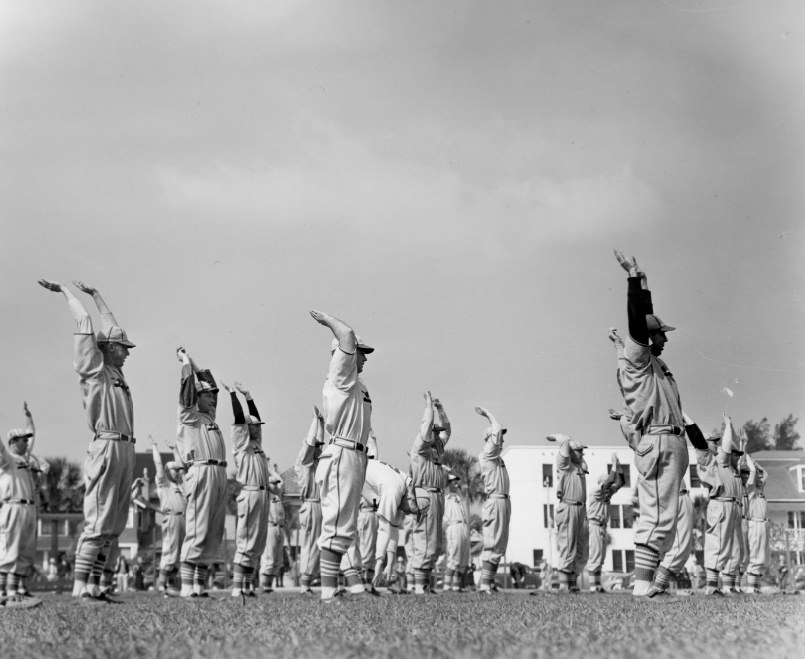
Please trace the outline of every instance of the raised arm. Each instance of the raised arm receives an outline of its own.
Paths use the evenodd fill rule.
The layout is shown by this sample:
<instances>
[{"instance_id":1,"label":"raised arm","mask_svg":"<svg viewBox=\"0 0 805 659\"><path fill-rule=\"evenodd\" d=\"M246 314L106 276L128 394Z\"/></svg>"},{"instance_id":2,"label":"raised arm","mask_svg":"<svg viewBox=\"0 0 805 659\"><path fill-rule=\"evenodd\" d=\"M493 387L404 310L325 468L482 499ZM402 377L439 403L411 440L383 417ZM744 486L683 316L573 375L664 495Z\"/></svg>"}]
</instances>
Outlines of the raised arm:
<instances>
[{"instance_id":1,"label":"raised arm","mask_svg":"<svg viewBox=\"0 0 805 659\"><path fill-rule=\"evenodd\" d=\"M434 416L433 401L431 392L429 390L424 393L425 403L425 407L422 421L420 427L420 436L424 442L428 442L432 441L432 433L434 421Z\"/></svg>"},{"instance_id":2,"label":"raised arm","mask_svg":"<svg viewBox=\"0 0 805 659\"><path fill-rule=\"evenodd\" d=\"M165 481L165 474L161 456L156 442L150 434L148 437L152 447L152 453L156 476L155 480L158 486L162 486Z\"/></svg>"},{"instance_id":3,"label":"raised arm","mask_svg":"<svg viewBox=\"0 0 805 659\"><path fill-rule=\"evenodd\" d=\"M236 388L238 388L238 383L234 383L234 388L229 386L226 382L220 379L219 383L221 387L230 394L234 420L233 425L244 425L246 422L242 406L237 396Z\"/></svg>"},{"instance_id":4,"label":"raised arm","mask_svg":"<svg viewBox=\"0 0 805 659\"><path fill-rule=\"evenodd\" d=\"M353 329L343 321L327 313L315 310L311 310L309 313L316 322L329 328L337 340L341 350L347 353L352 354L357 350L357 342L355 333Z\"/></svg>"},{"instance_id":5,"label":"raised arm","mask_svg":"<svg viewBox=\"0 0 805 659\"><path fill-rule=\"evenodd\" d=\"M177 357L182 365L181 376L180 394L179 398L180 406L185 409L194 408L197 403L197 393L195 385L195 373L199 370L195 363L187 352L182 346L177 349Z\"/></svg>"},{"instance_id":6,"label":"raised arm","mask_svg":"<svg viewBox=\"0 0 805 659\"><path fill-rule=\"evenodd\" d=\"M244 385L239 382L235 382L234 385L235 389L245 397L249 411L250 416L255 417L259 421L263 421L259 413L250 391L244 387Z\"/></svg>"},{"instance_id":7,"label":"raised arm","mask_svg":"<svg viewBox=\"0 0 805 659\"><path fill-rule=\"evenodd\" d=\"M102 323L104 329L119 325L113 314L104 300L99 291L95 288L87 285L80 281L73 282L78 289L92 297L101 315Z\"/></svg>"},{"instance_id":8,"label":"raised arm","mask_svg":"<svg viewBox=\"0 0 805 659\"><path fill-rule=\"evenodd\" d=\"M451 434L451 425L443 406L439 399L437 398L433 400L434 410L434 424L442 428L442 430L445 434L442 442L446 445L450 438Z\"/></svg>"},{"instance_id":9,"label":"raised arm","mask_svg":"<svg viewBox=\"0 0 805 659\"><path fill-rule=\"evenodd\" d=\"M630 260L623 255L619 250L615 250L615 256L621 266L628 274L627 311L630 335L635 342L645 346L649 344L649 335L645 315L653 313L653 306L645 272L641 269L634 257Z\"/></svg>"},{"instance_id":10,"label":"raised arm","mask_svg":"<svg viewBox=\"0 0 805 659\"><path fill-rule=\"evenodd\" d=\"M26 417L26 429L32 434L28 444L28 449L26 455L26 459L29 459L33 452L33 448L36 438L34 421L33 420L32 415L27 405L27 402L24 401L23 410Z\"/></svg>"}]
</instances>

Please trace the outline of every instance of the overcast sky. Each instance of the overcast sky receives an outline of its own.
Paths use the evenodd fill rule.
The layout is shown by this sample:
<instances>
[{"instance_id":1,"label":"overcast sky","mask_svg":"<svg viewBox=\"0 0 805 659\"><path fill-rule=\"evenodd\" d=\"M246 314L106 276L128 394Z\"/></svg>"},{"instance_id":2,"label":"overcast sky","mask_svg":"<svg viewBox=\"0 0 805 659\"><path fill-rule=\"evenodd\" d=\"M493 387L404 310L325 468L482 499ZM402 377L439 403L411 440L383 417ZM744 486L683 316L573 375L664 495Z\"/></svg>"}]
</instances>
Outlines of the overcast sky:
<instances>
[{"instance_id":1,"label":"overcast sky","mask_svg":"<svg viewBox=\"0 0 805 659\"><path fill-rule=\"evenodd\" d=\"M321 393L331 335L307 315L313 307L344 319L377 348L364 369L382 458L405 467L428 387L442 399L454 426L454 444L478 452L484 426L472 407L485 404L509 430L508 443L532 444L557 431L594 444L621 444L622 438L606 409L621 406L607 327L626 329L626 276L612 256L613 247L635 255L647 272L658 315L675 328L664 356L677 378L685 410L709 430L727 409L738 423L766 416L774 423L793 412L805 436L804 198L805 6L800 0L461 1L135 2L3 0L0 4L0 222L2 226L0 430L23 425L22 401L27 399L39 428L37 453L82 458L89 440L72 360L72 320L63 298L38 287L37 279L82 280L99 288L136 345L124 370L133 392L138 449L147 449L147 436L174 438L180 369L174 350L180 344L219 378L243 381L252 390L265 420L266 449L283 469L292 464ZM221 399L219 423L231 423L229 403Z\"/></svg>"}]
</instances>

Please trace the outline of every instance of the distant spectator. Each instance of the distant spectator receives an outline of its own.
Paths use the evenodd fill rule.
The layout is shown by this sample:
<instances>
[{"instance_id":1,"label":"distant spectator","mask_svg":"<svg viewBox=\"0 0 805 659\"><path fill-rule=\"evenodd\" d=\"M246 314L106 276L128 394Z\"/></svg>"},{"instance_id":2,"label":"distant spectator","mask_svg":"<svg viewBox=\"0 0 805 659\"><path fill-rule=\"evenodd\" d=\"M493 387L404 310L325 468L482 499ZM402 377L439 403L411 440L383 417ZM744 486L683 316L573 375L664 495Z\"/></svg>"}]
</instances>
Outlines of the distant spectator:
<instances>
[{"instance_id":1,"label":"distant spectator","mask_svg":"<svg viewBox=\"0 0 805 659\"><path fill-rule=\"evenodd\" d=\"M526 568L524 565L518 562L515 562L510 565L510 572L513 588L525 588Z\"/></svg>"},{"instance_id":2,"label":"distant spectator","mask_svg":"<svg viewBox=\"0 0 805 659\"><path fill-rule=\"evenodd\" d=\"M129 577L130 567L125 557L120 555L117 563L116 570L117 588L118 592L124 592L128 590L129 586Z\"/></svg>"}]
</instances>

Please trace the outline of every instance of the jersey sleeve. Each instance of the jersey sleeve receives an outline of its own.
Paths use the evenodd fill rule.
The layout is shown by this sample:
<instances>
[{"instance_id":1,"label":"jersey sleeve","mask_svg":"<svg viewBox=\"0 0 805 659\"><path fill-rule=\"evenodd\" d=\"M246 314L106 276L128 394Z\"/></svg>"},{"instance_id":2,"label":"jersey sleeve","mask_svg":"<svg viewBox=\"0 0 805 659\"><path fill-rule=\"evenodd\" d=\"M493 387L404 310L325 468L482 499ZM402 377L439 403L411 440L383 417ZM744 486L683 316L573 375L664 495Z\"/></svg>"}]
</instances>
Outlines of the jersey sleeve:
<instances>
[{"instance_id":1,"label":"jersey sleeve","mask_svg":"<svg viewBox=\"0 0 805 659\"><path fill-rule=\"evenodd\" d=\"M74 334L74 368L82 379L88 379L100 376L104 366L103 355L98 347L96 338L93 329L90 315L77 299L71 299L69 303L69 307L76 323L76 330Z\"/></svg>"},{"instance_id":2,"label":"jersey sleeve","mask_svg":"<svg viewBox=\"0 0 805 659\"><path fill-rule=\"evenodd\" d=\"M328 374L328 379L336 389L345 392L352 391L358 384L357 357L357 348L354 354L346 353L339 347L335 349L331 358Z\"/></svg>"},{"instance_id":3,"label":"jersey sleeve","mask_svg":"<svg viewBox=\"0 0 805 659\"><path fill-rule=\"evenodd\" d=\"M197 392L195 388L195 379L190 364L183 364L181 372L181 378L178 415L179 423L183 425L197 425L199 420L199 416L197 404Z\"/></svg>"}]
</instances>

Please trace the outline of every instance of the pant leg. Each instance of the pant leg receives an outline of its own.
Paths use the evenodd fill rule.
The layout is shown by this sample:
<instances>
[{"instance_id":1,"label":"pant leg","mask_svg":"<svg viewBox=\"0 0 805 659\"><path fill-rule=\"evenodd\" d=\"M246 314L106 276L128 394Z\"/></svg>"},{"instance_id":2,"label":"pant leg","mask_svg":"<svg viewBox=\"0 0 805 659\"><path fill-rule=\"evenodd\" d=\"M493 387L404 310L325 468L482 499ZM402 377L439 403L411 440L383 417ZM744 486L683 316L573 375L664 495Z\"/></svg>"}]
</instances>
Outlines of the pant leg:
<instances>
[{"instance_id":1,"label":"pant leg","mask_svg":"<svg viewBox=\"0 0 805 659\"><path fill-rule=\"evenodd\" d=\"M366 454L330 444L320 458L316 473L316 480L320 491L322 515L322 530L318 545L322 549L328 549L342 554L346 552L357 531L357 518L361 492L365 478L366 464Z\"/></svg>"},{"instance_id":2,"label":"pant leg","mask_svg":"<svg viewBox=\"0 0 805 659\"><path fill-rule=\"evenodd\" d=\"M267 541L268 513L268 495L266 491L242 491L237 499L238 513L238 521L236 533L236 551L234 559L234 563L247 568L254 568L264 550Z\"/></svg>"}]
</instances>

